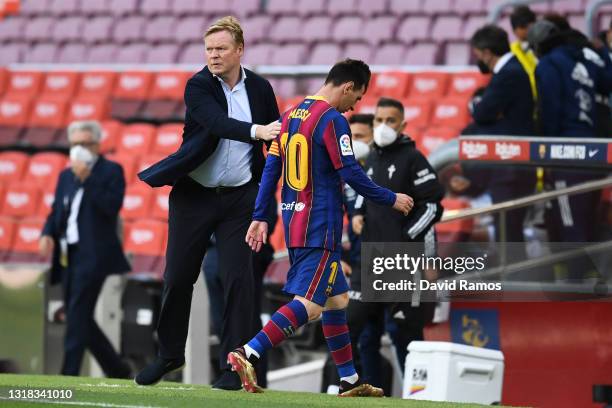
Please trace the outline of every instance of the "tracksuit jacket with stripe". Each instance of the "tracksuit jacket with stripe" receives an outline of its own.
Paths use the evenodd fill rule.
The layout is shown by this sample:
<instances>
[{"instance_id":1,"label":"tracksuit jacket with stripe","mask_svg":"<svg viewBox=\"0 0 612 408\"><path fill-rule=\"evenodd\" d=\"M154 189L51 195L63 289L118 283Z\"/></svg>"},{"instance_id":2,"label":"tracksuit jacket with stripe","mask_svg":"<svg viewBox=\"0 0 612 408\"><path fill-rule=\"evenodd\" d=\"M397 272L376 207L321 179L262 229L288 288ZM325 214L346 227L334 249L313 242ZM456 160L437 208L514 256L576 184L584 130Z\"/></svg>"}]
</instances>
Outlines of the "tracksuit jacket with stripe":
<instances>
[{"instance_id":1,"label":"tracksuit jacket with stripe","mask_svg":"<svg viewBox=\"0 0 612 408\"><path fill-rule=\"evenodd\" d=\"M441 201L444 196L444 188L438 181L436 173L427 160L417 149L413 140L403 135L390 145L382 148L375 145L366 160L364 169L375 183L392 191L409 195L414 199L414 206L411 212L405 216L389 207L378 205L370 201L366 204L363 199L358 198L355 205L356 213L364 215L365 224L361 239L366 242L423 242L426 235L434 224L441 218L443 211Z\"/></svg>"}]
</instances>

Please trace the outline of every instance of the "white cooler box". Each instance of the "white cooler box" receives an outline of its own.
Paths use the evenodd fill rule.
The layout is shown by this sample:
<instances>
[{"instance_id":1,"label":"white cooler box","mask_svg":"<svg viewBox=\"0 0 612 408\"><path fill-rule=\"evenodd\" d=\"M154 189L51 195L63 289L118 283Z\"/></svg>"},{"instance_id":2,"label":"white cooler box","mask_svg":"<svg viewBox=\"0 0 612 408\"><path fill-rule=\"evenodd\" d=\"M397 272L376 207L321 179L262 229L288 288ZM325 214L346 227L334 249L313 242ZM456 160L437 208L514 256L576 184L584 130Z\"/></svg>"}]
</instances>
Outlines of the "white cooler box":
<instances>
[{"instance_id":1,"label":"white cooler box","mask_svg":"<svg viewBox=\"0 0 612 408\"><path fill-rule=\"evenodd\" d=\"M412 341L408 347L409 353L406 359L403 394L403 399L411 399L456 402L466 402L486 404L500 403L501 398L504 364L504 359L502 351L480 348L447 342L421 341Z\"/></svg>"}]
</instances>

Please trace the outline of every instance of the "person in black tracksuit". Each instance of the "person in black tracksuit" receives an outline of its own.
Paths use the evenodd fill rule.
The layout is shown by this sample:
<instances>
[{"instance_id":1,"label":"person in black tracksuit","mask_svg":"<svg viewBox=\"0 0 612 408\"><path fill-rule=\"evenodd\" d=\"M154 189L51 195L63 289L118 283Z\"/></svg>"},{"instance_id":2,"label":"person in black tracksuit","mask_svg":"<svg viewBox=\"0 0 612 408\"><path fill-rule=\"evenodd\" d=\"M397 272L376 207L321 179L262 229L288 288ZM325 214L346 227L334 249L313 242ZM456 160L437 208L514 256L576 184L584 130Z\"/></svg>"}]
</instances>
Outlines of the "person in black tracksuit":
<instances>
[{"instance_id":1,"label":"person in black tracksuit","mask_svg":"<svg viewBox=\"0 0 612 408\"><path fill-rule=\"evenodd\" d=\"M382 186L406 193L414 199L414 207L407 216L397 216L381 206L371 203L366 204L359 196L355 204L355 212L352 223L356 233L361 233L363 242L423 242L425 255L435 255L435 234L433 226L441 218L443 211L441 201L444 195L444 189L438 181L436 173L426 159L417 149L414 142L408 137L401 134L404 124L404 108L400 102L392 99L381 98L377 105L374 122L374 142L373 149L366 160L364 168L373 181ZM409 303L365 303L361 302L361 313L370 331L361 334L360 348L364 376L375 383L379 370L377 359L366 359L366 356L378 351L380 344L380 336L384 331L386 311L396 329L390 334L395 346L400 366L403 370L408 344L414 340L423 340L423 328L433 315L434 303L423 303L416 308Z\"/></svg>"}]
</instances>

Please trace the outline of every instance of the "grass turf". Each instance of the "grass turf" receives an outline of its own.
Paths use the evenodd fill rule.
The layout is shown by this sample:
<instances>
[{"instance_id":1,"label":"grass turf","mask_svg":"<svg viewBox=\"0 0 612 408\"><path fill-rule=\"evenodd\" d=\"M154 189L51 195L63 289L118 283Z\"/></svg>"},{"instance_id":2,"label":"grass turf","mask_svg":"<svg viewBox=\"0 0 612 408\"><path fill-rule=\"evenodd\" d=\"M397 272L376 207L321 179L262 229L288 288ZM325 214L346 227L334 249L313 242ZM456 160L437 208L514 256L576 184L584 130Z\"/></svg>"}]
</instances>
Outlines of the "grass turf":
<instances>
[{"instance_id":1,"label":"grass turf","mask_svg":"<svg viewBox=\"0 0 612 408\"><path fill-rule=\"evenodd\" d=\"M319 407L323 408L346 407L356 408L365 407L452 408L484 407L482 405L405 400L390 398L340 398L324 394L272 391L267 391L262 394L250 394L243 392L214 391L208 386L163 382L153 387L136 386L132 381L104 379L84 377L72 377L25 375L0 374L0 407L40 407L44 405L73 407L77 406L92 407L121 408L152 407L237 407L259 408L282 407ZM48 400L26 401L8 400L9 389L49 389L72 390L73 395L71 400Z\"/></svg>"}]
</instances>

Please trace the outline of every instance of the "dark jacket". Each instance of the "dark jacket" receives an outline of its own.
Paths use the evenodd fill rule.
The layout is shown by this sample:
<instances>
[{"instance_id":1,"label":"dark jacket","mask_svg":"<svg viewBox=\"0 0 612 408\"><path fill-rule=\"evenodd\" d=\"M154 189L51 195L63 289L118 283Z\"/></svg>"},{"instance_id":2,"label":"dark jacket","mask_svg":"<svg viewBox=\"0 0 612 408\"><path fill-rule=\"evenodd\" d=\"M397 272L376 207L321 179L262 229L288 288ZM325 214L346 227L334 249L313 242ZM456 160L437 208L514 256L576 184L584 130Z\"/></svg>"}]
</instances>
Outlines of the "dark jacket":
<instances>
[{"instance_id":1,"label":"dark jacket","mask_svg":"<svg viewBox=\"0 0 612 408\"><path fill-rule=\"evenodd\" d=\"M556 46L542 56L536 69L536 79L539 97L538 112L539 130L542 135L551 136L586 137L595 137L598 120L598 115L596 102L598 94L607 94L611 91L609 70L604 58L589 48L576 46L570 43Z\"/></svg>"},{"instance_id":2,"label":"dark jacket","mask_svg":"<svg viewBox=\"0 0 612 408\"><path fill-rule=\"evenodd\" d=\"M534 119L535 107L529 77L516 57L512 56L500 70L492 78L478 102L474 104L472 114L473 122L461 133L475 135L502 135L531 136L535 135L535 124ZM515 185L521 179L532 188L534 180L529 170L524 170L503 166L480 165L472 166L469 162L463 166L466 175L471 179L472 185L484 188L493 188L497 187L506 190L508 185ZM526 175L529 179L523 179Z\"/></svg>"},{"instance_id":3,"label":"dark jacket","mask_svg":"<svg viewBox=\"0 0 612 408\"><path fill-rule=\"evenodd\" d=\"M365 224L362 238L364 242L423 242L425 236L432 226L441 218L443 211L441 201L444 196L444 189L438 181L436 173L424 156L417 150L414 141L407 137L402 136L392 144L383 148L374 145L373 151L369 154L364 167L367 173L375 183L392 191L406 194L412 197L414 201L414 207L407 217L390 207L378 205L368 201L366 206L361 199L356 205L356 212L365 216Z\"/></svg>"},{"instance_id":4,"label":"dark jacket","mask_svg":"<svg viewBox=\"0 0 612 408\"><path fill-rule=\"evenodd\" d=\"M82 185L70 168L63 170L60 174L56 188L54 202L43 229L43 235L49 235L55 240L51 276L51 283L56 283L60 281L63 268L60 265L60 238L65 237L71 202L78 189L82 186L84 190L77 220L79 236L77 257L71 261L80 275L86 278L102 278L110 274L129 272L130 267L124 255L118 234L118 214L122 206L125 190L125 180L121 166L100 156L88 177Z\"/></svg>"},{"instance_id":5,"label":"dark jacket","mask_svg":"<svg viewBox=\"0 0 612 408\"><path fill-rule=\"evenodd\" d=\"M514 135L527 136L534 134L534 104L529 77L516 57L512 56L501 69L498 73L494 74L490 82L478 103L474 105L472 116L480 134Z\"/></svg>"},{"instance_id":6,"label":"dark jacket","mask_svg":"<svg viewBox=\"0 0 612 408\"><path fill-rule=\"evenodd\" d=\"M251 71L245 69L246 75L245 84L252 116L253 124L229 118L227 103L221 84L206 67L187 81L184 98L186 106L185 124L183 131L183 141L178 151L139 173L139 178L153 187L173 185L175 181L193 171L214 152L221 137L253 144L252 174L254 179L259 181L265 164L262 142L250 140L250 132L252 124L266 125L271 122L279 119L279 113L273 89L268 81Z\"/></svg>"}]
</instances>

